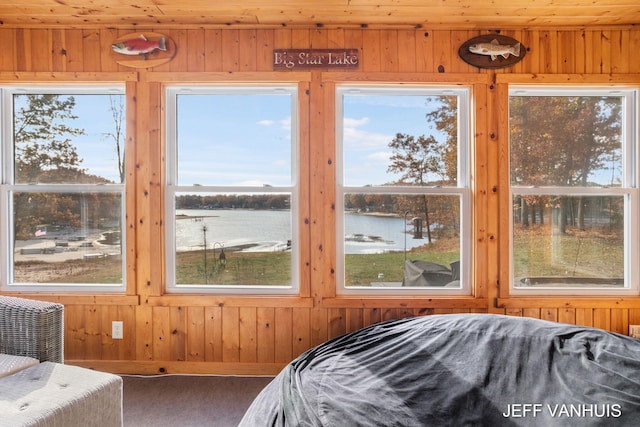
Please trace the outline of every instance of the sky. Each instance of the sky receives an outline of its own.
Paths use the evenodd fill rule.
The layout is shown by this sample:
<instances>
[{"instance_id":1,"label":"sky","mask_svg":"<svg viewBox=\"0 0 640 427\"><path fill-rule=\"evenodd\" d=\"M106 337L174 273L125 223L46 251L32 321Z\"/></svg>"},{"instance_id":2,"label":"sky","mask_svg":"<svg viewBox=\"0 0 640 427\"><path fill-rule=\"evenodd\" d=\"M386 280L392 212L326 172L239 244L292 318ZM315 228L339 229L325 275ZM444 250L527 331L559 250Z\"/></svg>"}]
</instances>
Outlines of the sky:
<instances>
[{"instance_id":1,"label":"sky","mask_svg":"<svg viewBox=\"0 0 640 427\"><path fill-rule=\"evenodd\" d=\"M207 96L199 95L179 95L178 107L179 183L183 185L195 184L278 186L291 184L290 166L291 148L291 105L289 96L267 95L258 96L226 95ZM419 135L436 132L428 128L425 116L428 110L423 96L367 96L348 96L345 100L344 136L345 170L351 185L382 184L398 178L386 173L391 153L388 146L397 132Z\"/></svg>"},{"instance_id":2,"label":"sky","mask_svg":"<svg viewBox=\"0 0 640 427\"><path fill-rule=\"evenodd\" d=\"M220 95L178 94L177 138L178 142L178 185L250 186L291 186L295 178L291 173L292 159L295 153L292 148L292 94L224 94ZM343 133L344 137L345 185L384 184L400 177L386 172L391 152L388 146L398 131L416 136L438 134L424 118L429 110L425 96L393 95L347 95L344 99ZM88 169L88 173L104 177L114 182L119 182L115 144L109 134L115 132L109 97L122 95L75 95L76 105L74 112L78 117L73 126L84 129L85 135L74 137L73 141L82 160L81 167Z\"/></svg>"},{"instance_id":3,"label":"sky","mask_svg":"<svg viewBox=\"0 0 640 427\"><path fill-rule=\"evenodd\" d=\"M264 94L219 94L215 95L189 94L178 94L178 185L250 186L291 186L295 178L291 173L293 152L292 145L292 95L288 93ZM427 122L426 116L435 106L429 104L425 95L405 94L344 93L342 130L344 154L344 185L359 186L389 183L398 179L400 175L388 173L389 159L392 153L389 144L397 133L409 134L416 137L433 135L441 141L446 137L435 130L432 123ZM89 173L119 182L114 140L107 135L114 132L114 124L110 107L110 97L124 95L74 95L76 102L75 114L79 116L75 126L85 129L86 134L73 140L82 161L81 167L87 168ZM604 175L610 180L611 172L603 171Z\"/></svg>"},{"instance_id":4,"label":"sky","mask_svg":"<svg viewBox=\"0 0 640 427\"><path fill-rule=\"evenodd\" d=\"M344 117L343 124L344 184L352 186L379 185L399 180L400 175L387 172L392 152L388 145L395 137L398 132L416 137L433 135L442 142L446 137L436 130L432 124L427 122L426 115L434 108L434 104L429 105L425 96L413 95L355 95L345 94L343 103Z\"/></svg>"},{"instance_id":5,"label":"sky","mask_svg":"<svg viewBox=\"0 0 640 427\"><path fill-rule=\"evenodd\" d=\"M178 95L177 109L178 171L178 185L259 186L291 186L293 180L291 172L292 162L292 135L291 98L289 94L251 95L231 94L223 95L183 95Z\"/></svg>"},{"instance_id":6,"label":"sky","mask_svg":"<svg viewBox=\"0 0 640 427\"><path fill-rule=\"evenodd\" d=\"M89 168L88 173L104 177L114 182L119 182L118 162L114 139L108 134L115 134L115 125L110 108L109 96L91 96L75 95L76 103L76 114L81 115L78 121L85 130L86 134L79 138L76 144L80 157L84 159L83 166ZM125 143L126 133L121 138L122 150ZM114 95L123 97L125 95Z\"/></svg>"}]
</instances>

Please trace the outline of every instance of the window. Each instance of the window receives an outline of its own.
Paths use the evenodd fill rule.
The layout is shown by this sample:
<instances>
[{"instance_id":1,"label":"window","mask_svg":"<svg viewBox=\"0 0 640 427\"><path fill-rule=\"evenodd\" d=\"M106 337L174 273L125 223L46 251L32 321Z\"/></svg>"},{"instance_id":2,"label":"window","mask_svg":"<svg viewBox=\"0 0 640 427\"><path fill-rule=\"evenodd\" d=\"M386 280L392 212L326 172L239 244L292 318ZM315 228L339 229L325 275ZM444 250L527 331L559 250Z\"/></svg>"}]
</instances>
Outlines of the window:
<instances>
[{"instance_id":1,"label":"window","mask_svg":"<svg viewBox=\"0 0 640 427\"><path fill-rule=\"evenodd\" d=\"M470 294L470 218L471 214L469 180L469 89L456 87L340 86L337 98L337 132L339 164L337 196L338 202L338 293Z\"/></svg>"},{"instance_id":2,"label":"window","mask_svg":"<svg viewBox=\"0 0 640 427\"><path fill-rule=\"evenodd\" d=\"M638 226L637 163L636 92L628 89L608 88L543 88L511 87L509 98L511 217L511 285L513 293L606 294L637 292Z\"/></svg>"},{"instance_id":3,"label":"window","mask_svg":"<svg viewBox=\"0 0 640 427\"><path fill-rule=\"evenodd\" d=\"M297 183L296 162L297 85L253 86L235 87L219 86L193 87L172 86L167 89L168 152L167 157L167 240L167 288L169 292L297 293Z\"/></svg>"},{"instance_id":4,"label":"window","mask_svg":"<svg viewBox=\"0 0 640 427\"><path fill-rule=\"evenodd\" d=\"M30 87L0 87L2 102L2 174L1 197L2 271L1 281L3 290L20 291L124 291L125 271L123 227L124 219L124 174L125 106L124 88L120 86Z\"/></svg>"}]
</instances>

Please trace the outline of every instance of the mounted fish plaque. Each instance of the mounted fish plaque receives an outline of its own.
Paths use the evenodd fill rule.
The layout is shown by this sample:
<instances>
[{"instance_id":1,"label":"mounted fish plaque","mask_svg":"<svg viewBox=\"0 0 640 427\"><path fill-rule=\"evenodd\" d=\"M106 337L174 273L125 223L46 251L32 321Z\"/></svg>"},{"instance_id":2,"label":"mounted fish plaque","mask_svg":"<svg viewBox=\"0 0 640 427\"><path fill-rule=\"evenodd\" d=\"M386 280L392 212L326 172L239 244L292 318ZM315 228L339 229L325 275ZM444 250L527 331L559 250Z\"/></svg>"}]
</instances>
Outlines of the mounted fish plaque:
<instances>
[{"instance_id":1,"label":"mounted fish plaque","mask_svg":"<svg viewBox=\"0 0 640 427\"><path fill-rule=\"evenodd\" d=\"M176 47L172 40L162 34L149 32L143 33L133 33L120 37L113 42L111 47L112 51L112 55L118 64L129 67L138 68L149 68L169 62L174 56L176 51Z\"/></svg>"},{"instance_id":2,"label":"mounted fish plaque","mask_svg":"<svg viewBox=\"0 0 640 427\"><path fill-rule=\"evenodd\" d=\"M510 67L522 60L526 53L527 49L519 42L511 37L495 34L488 34L475 37L467 41L460 46L458 53L461 59L472 66L488 69L494 69Z\"/></svg>"}]
</instances>

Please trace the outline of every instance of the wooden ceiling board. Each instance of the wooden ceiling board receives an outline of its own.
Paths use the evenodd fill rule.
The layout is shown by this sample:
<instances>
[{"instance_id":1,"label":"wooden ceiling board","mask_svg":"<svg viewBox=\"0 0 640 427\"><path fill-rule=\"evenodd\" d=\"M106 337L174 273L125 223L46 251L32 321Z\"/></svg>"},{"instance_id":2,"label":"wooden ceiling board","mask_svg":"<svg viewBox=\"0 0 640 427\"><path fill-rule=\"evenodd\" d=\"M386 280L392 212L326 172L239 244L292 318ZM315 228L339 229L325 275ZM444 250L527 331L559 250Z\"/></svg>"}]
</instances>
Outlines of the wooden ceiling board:
<instances>
[{"instance_id":1,"label":"wooden ceiling board","mask_svg":"<svg viewBox=\"0 0 640 427\"><path fill-rule=\"evenodd\" d=\"M236 1L196 0L71 0L28 0L20 1L0 0L0 27L119 27L146 26L150 27L217 26L281 26L374 27L426 27L445 26L449 28L534 27L616 26L640 24L640 0L610 0L606 1L588 0L522 0L302 0L274 1L256 0Z\"/></svg>"}]
</instances>

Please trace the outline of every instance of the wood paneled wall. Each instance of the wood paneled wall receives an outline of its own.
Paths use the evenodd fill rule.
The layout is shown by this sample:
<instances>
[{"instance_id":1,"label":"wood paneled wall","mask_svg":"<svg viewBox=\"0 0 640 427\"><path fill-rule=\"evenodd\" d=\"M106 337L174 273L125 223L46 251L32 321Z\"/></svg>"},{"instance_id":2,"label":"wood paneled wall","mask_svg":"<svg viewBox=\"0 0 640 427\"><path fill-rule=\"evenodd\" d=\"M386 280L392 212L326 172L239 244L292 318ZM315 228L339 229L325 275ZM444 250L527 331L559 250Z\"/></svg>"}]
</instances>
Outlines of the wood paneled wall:
<instances>
[{"instance_id":1,"label":"wood paneled wall","mask_svg":"<svg viewBox=\"0 0 640 427\"><path fill-rule=\"evenodd\" d=\"M640 28L506 31L501 33L516 38L529 49L525 59L511 68L494 71L478 70L459 59L457 49L466 40L489 31L334 29L148 29L168 35L178 47L174 60L151 69L129 69L115 63L110 47L113 40L131 31L108 29L0 29L0 83L126 81L128 109L127 136L127 295L62 295L40 294L27 296L65 303L66 362L121 373L170 373L273 374L299 353L327 339L382 320L435 313L490 312L590 325L626 334L629 323L640 323L640 298L510 298L505 284L508 272L508 215L499 211L505 192L505 142L506 86L511 82L619 82L640 86ZM475 107L473 262L474 296L461 298L379 298L340 297L335 295L334 85L344 81L417 82L447 82L473 85ZM290 81L299 83L301 120L300 130L301 184L301 295L277 297L206 295L164 295L163 252L163 86L166 82ZM361 62L359 70L339 72L273 72L273 48L360 48ZM124 320L124 340L110 339L112 320Z\"/></svg>"}]
</instances>

